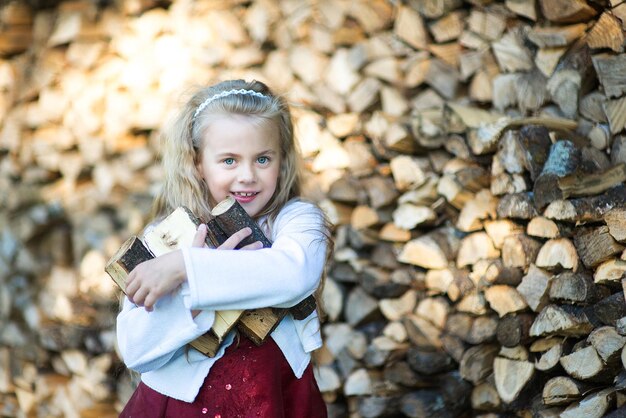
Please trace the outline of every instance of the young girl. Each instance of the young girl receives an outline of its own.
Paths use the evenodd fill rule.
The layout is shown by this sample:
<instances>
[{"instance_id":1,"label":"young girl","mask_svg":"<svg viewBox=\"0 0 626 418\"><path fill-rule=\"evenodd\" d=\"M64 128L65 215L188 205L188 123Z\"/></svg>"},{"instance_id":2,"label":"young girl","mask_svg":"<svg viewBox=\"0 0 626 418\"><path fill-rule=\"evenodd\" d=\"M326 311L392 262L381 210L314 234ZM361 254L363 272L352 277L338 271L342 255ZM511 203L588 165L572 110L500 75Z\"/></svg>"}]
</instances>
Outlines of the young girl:
<instances>
[{"instance_id":1,"label":"young girl","mask_svg":"<svg viewBox=\"0 0 626 418\"><path fill-rule=\"evenodd\" d=\"M211 207L228 196L235 198L258 223L273 243L269 249L257 242L237 251L233 248L251 232L246 228L231 236L218 250L203 247L207 227L198 227L193 247L171 252L139 265L129 274L126 299L117 320L117 336L120 351L126 366L141 373L141 382L122 412L121 417L230 417L305 418L326 417L326 408L312 373L310 353L321 346L320 325L316 311L303 320L296 320L289 313L264 343L258 346L234 331L229 334L214 358L207 357L187 344L208 331L218 310L272 307L290 308L318 290L329 244L327 222L318 207L297 198L300 191L298 159L290 113L285 101L271 92L264 83L233 80L198 91L182 109L166 139L163 157L165 172L164 187L155 202L156 219L166 216L179 206L188 206L199 218L208 219Z\"/></svg>"}]
</instances>

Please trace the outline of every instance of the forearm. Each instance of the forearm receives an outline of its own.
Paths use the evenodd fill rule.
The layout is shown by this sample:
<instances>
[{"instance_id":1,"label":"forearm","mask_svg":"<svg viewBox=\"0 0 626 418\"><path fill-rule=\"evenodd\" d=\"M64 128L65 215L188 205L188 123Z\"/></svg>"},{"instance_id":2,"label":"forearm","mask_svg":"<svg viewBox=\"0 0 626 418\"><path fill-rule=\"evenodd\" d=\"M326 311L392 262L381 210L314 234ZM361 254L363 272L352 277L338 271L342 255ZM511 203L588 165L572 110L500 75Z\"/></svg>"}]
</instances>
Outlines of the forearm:
<instances>
[{"instance_id":1,"label":"forearm","mask_svg":"<svg viewBox=\"0 0 626 418\"><path fill-rule=\"evenodd\" d=\"M166 363L175 355L177 350L204 333L210 329L214 319L214 312L204 312L194 319L188 309L184 306L181 295L177 293L163 298L156 304L155 309L151 312L136 306L126 299L122 310L117 317L117 335L120 354L128 367L141 372L152 370L161 366Z\"/></svg>"},{"instance_id":2,"label":"forearm","mask_svg":"<svg viewBox=\"0 0 626 418\"><path fill-rule=\"evenodd\" d=\"M187 249L183 252L187 269L187 276L189 288L189 297L186 301L187 306L194 309L213 309L217 310L236 309L252 309L271 306L276 307L291 307L310 295L317 289L324 265L326 245L322 242L310 243L311 248L304 248L300 243L283 240L277 247L249 252L231 251L216 251L208 249Z\"/></svg>"}]
</instances>

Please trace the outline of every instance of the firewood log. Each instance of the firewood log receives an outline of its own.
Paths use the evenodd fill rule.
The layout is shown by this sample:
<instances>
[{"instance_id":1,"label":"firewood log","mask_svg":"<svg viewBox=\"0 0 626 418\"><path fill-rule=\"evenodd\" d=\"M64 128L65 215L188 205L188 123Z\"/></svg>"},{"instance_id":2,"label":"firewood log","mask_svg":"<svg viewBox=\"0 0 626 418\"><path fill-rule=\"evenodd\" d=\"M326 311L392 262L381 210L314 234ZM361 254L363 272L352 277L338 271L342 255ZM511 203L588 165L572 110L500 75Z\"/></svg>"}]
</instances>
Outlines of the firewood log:
<instances>
[{"instance_id":1,"label":"firewood log","mask_svg":"<svg viewBox=\"0 0 626 418\"><path fill-rule=\"evenodd\" d=\"M571 142L567 140L562 140L553 144L547 159L540 174L535 181L533 192L535 205L541 210L550 202L556 199L560 199L564 197L558 187L558 180L574 172L580 162L580 150Z\"/></svg>"},{"instance_id":2,"label":"firewood log","mask_svg":"<svg viewBox=\"0 0 626 418\"><path fill-rule=\"evenodd\" d=\"M571 269L575 271L579 268L579 258L574 244L568 238L559 238L555 239L549 240L543 244L537 255L535 263L538 267L545 268L549 270L559 269L557 268Z\"/></svg>"},{"instance_id":3,"label":"firewood log","mask_svg":"<svg viewBox=\"0 0 626 418\"><path fill-rule=\"evenodd\" d=\"M560 335L567 336L571 335L578 336L587 334L594 328L581 308L567 306L547 305L538 315L532 325L530 331L530 336Z\"/></svg>"},{"instance_id":4,"label":"firewood log","mask_svg":"<svg viewBox=\"0 0 626 418\"><path fill-rule=\"evenodd\" d=\"M596 269L594 273L594 283L601 284L608 284L616 282L625 277L626 271L626 260L612 259L599 265Z\"/></svg>"},{"instance_id":5,"label":"firewood log","mask_svg":"<svg viewBox=\"0 0 626 418\"><path fill-rule=\"evenodd\" d=\"M498 352L498 347L494 345L483 344L469 348L464 354L459 367L460 374L465 379L476 384L482 381L493 372L494 361Z\"/></svg>"},{"instance_id":6,"label":"firewood log","mask_svg":"<svg viewBox=\"0 0 626 418\"><path fill-rule=\"evenodd\" d=\"M603 362L594 347L590 345L560 358L560 363L568 374L574 378L580 380L584 380L609 383L617 373L616 368L608 368Z\"/></svg>"},{"instance_id":7,"label":"firewood log","mask_svg":"<svg viewBox=\"0 0 626 418\"><path fill-rule=\"evenodd\" d=\"M527 361L513 360L497 356L494 360L493 368L496 388L501 399L506 403L510 403L516 400L520 400L521 393L531 382L534 375L535 369L532 363Z\"/></svg>"},{"instance_id":8,"label":"firewood log","mask_svg":"<svg viewBox=\"0 0 626 418\"><path fill-rule=\"evenodd\" d=\"M503 285L494 285L484 290L484 295L491 308L498 313L501 318L506 315L524 310L527 306L526 302L514 287Z\"/></svg>"},{"instance_id":9,"label":"firewood log","mask_svg":"<svg viewBox=\"0 0 626 418\"><path fill-rule=\"evenodd\" d=\"M593 283L591 276L583 272L570 272L566 271L555 276L552 280L549 294L552 301L586 305L592 304L601 299L601 293L597 287Z\"/></svg>"},{"instance_id":10,"label":"firewood log","mask_svg":"<svg viewBox=\"0 0 626 418\"><path fill-rule=\"evenodd\" d=\"M591 418L599 418L605 416L605 413L615 404L615 390L612 388L607 388L598 391L587 396L579 402L574 403L567 408L560 416L564 418L572 418L584 416Z\"/></svg>"},{"instance_id":11,"label":"firewood log","mask_svg":"<svg viewBox=\"0 0 626 418\"><path fill-rule=\"evenodd\" d=\"M530 314L520 313L516 314L510 314L504 315L498 322L496 333L498 342L505 347L513 347L526 344L530 341L529 330L534 318Z\"/></svg>"},{"instance_id":12,"label":"firewood log","mask_svg":"<svg viewBox=\"0 0 626 418\"><path fill-rule=\"evenodd\" d=\"M588 4L586 0L577 0L570 2L563 0L552 1L546 0L540 0L539 2L543 15L550 21L566 23L571 22L587 21L587 20L596 15L595 9Z\"/></svg>"},{"instance_id":13,"label":"firewood log","mask_svg":"<svg viewBox=\"0 0 626 418\"><path fill-rule=\"evenodd\" d=\"M599 79L602 84L606 97L613 98L621 97L625 93L623 84L624 76L622 71L626 62L623 55L595 54L592 59L593 64Z\"/></svg>"},{"instance_id":14,"label":"firewood log","mask_svg":"<svg viewBox=\"0 0 626 418\"><path fill-rule=\"evenodd\" d=\"M606 213L604 218L607 225L610 233L616 241L622 242L626 242L626 209L622 208L616 208Z\"/></svg>"},{"instance_id":15,"label":"firewood log","mask_svg":"<svg viewBox=\"0 0 626 418\"><path fill-rule=\"evenodd\" d=\"M548 380L544 386L542 393L542 397L544 404L553 406L560 405L568 405L575 401L579 400L589 389L589 385L567 376L557 376Z\"/></svg>"},{"instance_id":16,"label":"firewood log","mask_svg":"<svg viewBox=\"0 0 626 418\"><path fill-rule=\"evenodd\" d=\"M499 218L524 219L531 219L539 215L536 208L535 209L534 200L532 194L527 192L523 192L521 193L509 194L502 196L498 203L497 210L497 214Z\"/></svg>"},{"instance_id":17,"label":"firewood log","mask_svg":"<svg viewBox=\"0 0 626 418\"><path fill-rule=\"evenodd\" d=\"M607 212L614 208L623 206L626 202L626 188L622 185L611 188L601 195L587 197L563 200L557 200L549 204L542 215L550 219L572 222L587 221L600 221Z\"/></svg>"},{"instance_id":18,"label":"firewood log","mask_svg":"<svg viewBox=\"0 0 626 418\"><path fill-rule=\"evenodd\" d=\"M569 352L572 344L565 338L557 338L550 337L537 340L530 346L530 351L540 353L539 358L535 361L535 366L538 370L546 372L553 370L559 365L560 358L562 357L564 352Z\"/></svg>"},{"instance_id":19,"label":"firewood log","mask_svg":"<svg viewBox=\"0 0 626 418\"><path fill-rule=\"evenodd\" d=\"M604 363L610 365L618 365L622 349L626 344L626 337L623 336L617 333L615 327L609 326L603 326L593 330L587 339L596 350L598 354Z\"/></svg>"}]
</instances>

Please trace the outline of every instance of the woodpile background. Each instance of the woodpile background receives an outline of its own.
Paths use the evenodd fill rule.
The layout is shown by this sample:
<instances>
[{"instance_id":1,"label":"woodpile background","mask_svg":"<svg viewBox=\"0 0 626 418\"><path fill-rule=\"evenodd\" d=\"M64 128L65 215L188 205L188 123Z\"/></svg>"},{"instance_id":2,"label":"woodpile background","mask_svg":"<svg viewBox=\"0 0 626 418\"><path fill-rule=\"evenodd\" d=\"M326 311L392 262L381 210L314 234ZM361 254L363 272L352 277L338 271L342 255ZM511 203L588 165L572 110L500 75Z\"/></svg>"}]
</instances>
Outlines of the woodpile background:
<instances>
[{"instance_id":1,"label":"woodpile background","mask_svg":"<svg viewBox=\"0 0 626 418\"><path fill-rule=\"evenodd\" d=\"M118 294L103 265L126 238L142 229L162 174L158 163L159 131L190 86L233 77L264 80L291 99L301 147L307 160L308 196L321 204L335 224L336 252L323 295L328 318L322 328L326 346L316 354L317 376L332 417L445 417L470 416L625 417L626 307L624 296L626 264L626 55L624 51L626 3L619 0L229 0L133 0L77 1L2 2L0 8L0 415L10 417L115 417L132 392L132 379L116 355L114 326Z\"/></svg>"}]
</instances>

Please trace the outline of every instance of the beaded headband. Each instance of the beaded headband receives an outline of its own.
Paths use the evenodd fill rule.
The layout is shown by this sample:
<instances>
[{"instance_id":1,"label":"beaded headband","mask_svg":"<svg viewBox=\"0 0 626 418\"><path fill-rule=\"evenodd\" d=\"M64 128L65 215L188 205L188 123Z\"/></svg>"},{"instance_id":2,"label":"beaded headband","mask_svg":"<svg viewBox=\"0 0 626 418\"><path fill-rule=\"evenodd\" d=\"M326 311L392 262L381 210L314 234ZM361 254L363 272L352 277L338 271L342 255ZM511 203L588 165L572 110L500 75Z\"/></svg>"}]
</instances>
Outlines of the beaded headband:
<instances>
[{"instance_id":1,"label":"beaded headband","mask_svg":"<svg viewBox=\"0 0 626 418\"><path fill-rule=\"evenodd\" d=\"M224 91L220 93L214 95L208 98L199 105L193 115L193 119L206 108L206 106L215 100L233 95L245 95L254 96L262 98L268 98L263 94L253 90L239 89L234 89L232 90Z\"/></svg>"}]
</instances>

